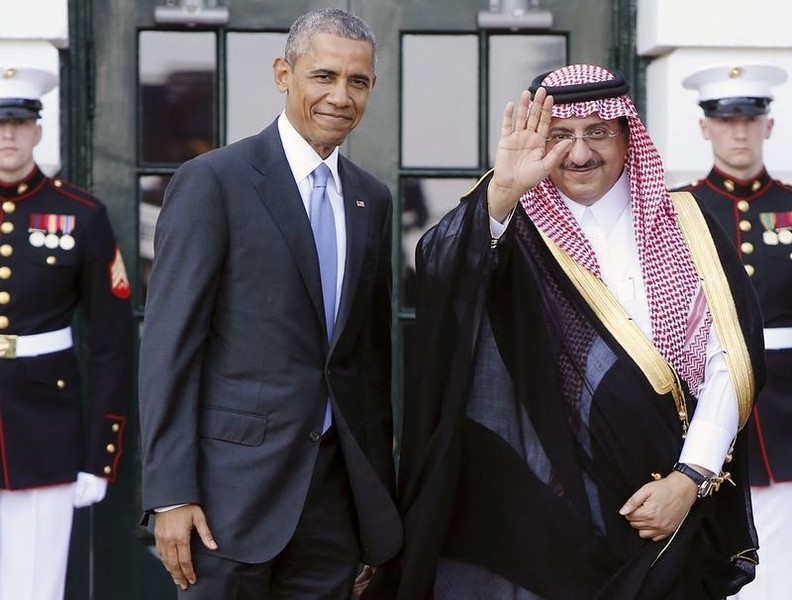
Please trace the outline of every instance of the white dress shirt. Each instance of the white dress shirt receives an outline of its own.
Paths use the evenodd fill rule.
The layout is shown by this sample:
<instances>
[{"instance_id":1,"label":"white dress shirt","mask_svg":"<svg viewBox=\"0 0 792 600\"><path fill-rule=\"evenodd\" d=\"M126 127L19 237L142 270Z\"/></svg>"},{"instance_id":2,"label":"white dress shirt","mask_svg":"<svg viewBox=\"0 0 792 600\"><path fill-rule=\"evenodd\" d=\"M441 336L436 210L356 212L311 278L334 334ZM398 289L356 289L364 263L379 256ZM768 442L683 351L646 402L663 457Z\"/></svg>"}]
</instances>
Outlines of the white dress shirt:
<instances>
[{"instance_id":1,"label":"white dress shirt","mask_svg":"<svg viewBox=\"0 0 792 600\"><path fill-rule=\"evenodd\" d=\"M332 182L328 180L327 191L332 207L336 229L337 251L338 260L335 309L337 316L345 270L347 237L346 232L345 213L340 176L338 172L338 160L339 152L337 147L324 161L303 137L294 128L283 111L278 118L278 128L287 160L301 195L306 213L309 214L310 195L313 183L313 172L322 161L328 166L332 175Z\"/></svg>"}]
</instances>

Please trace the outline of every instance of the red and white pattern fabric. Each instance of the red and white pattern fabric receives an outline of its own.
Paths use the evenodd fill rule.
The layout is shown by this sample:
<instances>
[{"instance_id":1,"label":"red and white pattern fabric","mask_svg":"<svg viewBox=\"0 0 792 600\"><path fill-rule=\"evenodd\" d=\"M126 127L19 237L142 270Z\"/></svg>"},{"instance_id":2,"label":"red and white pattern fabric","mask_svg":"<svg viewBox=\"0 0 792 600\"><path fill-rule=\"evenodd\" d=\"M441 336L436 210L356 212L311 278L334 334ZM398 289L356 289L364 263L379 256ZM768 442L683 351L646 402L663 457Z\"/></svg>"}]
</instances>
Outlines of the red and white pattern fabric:
<instances>
[{"instance_id":1,"label":"red and white pattern fabric","mask_svg":"<svg viewBox=\"0 0 792 600\"><path fill-rule=\"evenodd\" d=\"M665 184L662 160L629 96L625 94L618 97L553 105L553 118L583 118L595 113L605 120L625 117L629 125L629 142L625 165L629 175L632 214L637 246L648 297L653 342L664 357L687 383L690 390L695 394L703 380L706 361L706 342L711 322L709 311L692 311L700 290L700 280L677 222L675 213ZM547 178L521 198L522 205L534 223L577 262L601 279L601 275L594 250L550 179ZM588 84L615 79L613 73L596 65L576 64L561 68L548 74L541 85L548 87Z\"/></svg>"}]
</instances>

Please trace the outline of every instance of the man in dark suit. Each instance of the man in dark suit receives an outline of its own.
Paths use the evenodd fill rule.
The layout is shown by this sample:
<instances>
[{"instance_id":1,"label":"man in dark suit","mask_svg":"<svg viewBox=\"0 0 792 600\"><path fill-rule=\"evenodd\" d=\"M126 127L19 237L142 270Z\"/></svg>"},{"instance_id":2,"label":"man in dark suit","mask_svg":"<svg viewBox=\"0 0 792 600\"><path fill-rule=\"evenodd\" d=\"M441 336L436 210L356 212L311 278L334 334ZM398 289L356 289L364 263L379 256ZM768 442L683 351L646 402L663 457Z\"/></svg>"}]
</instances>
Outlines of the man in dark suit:
<instances>
[{"instance_id":1,"label":"man in dark suit","mask_svg":"<svg viewBox=\"0 0 792 600\"><path fill-rule=\"evenodd\" d=\"M183 597L192 599L349 598L359 562L376 565L396 554L401 542L400 520L393 503L392 425L390 395L391 194L386 186L339 154L338 147L361 119L375 81L375 43L370 28L360 19L336 8L303 14L291 27L284 56L273 63L276 86L287 95L284 113L259 134L182 164L169 185L157 227L140 362L140 403L143 461L143 509L154 513L157 550ZM332 210L322 226L319 206Z\"/></svg>"}]
</instances>

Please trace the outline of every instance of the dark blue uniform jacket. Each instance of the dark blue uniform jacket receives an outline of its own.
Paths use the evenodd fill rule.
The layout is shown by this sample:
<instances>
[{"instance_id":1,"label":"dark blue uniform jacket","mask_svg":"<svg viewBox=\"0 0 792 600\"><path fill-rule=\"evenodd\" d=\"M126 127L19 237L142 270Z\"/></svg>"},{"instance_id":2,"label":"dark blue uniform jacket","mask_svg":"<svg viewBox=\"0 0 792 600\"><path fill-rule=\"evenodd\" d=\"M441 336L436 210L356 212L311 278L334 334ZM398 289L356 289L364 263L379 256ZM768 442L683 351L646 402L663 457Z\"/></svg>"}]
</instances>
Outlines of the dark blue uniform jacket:
<instances>
[{"instance_id":1,"label":"dark blue uniform jacket","mask_svg":"<svg viewBox=\"0 0 792 600\"><path fill-rule=\"evenodd\" d=\"M792 187L775 180L764 170L756 178L746 181L731 178L714 167L706 178L681 189L693 193L717 219L737 248L758 296L765 328L792 327ZM752 422L748 425L751 463L751 485L767 485L772 481L792 481L792 348L766 351L767 381L756 402Z\"/></svg>"},{"instance_id":2,"label":"dark blue uniform jacket","mask_svg":"<svg viewBox=\"0 0 792 600\"><path fill-rule=\"evenodd\" d=\"M80 470L113 480L117 472L132 385L134 343L129 281L105 207L88 193L60 179L47 178L37 167L26 179L0 188L0 336L23 336L55 331L72 325L77 309L84 317L78 338L84 343L83 361L78 362L75 348L24 357L0 357L0 489L20 489L72 482Z\"/></svg>"}]
</instances>

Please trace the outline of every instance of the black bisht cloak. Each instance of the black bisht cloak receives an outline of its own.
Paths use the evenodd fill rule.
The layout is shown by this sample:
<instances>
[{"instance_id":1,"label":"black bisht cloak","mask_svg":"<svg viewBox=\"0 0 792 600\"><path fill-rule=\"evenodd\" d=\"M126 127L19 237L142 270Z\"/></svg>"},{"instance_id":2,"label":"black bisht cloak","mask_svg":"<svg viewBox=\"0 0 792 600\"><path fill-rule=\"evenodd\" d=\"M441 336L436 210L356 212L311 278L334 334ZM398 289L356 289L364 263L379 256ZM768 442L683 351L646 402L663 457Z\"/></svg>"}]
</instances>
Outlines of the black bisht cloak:
<instances>
[{"instance_id":1,"label":"black bisht cloak","mask_svg":"<svg viewBox=\"0 0 792 600\"><path fill-rule=\"evenodd\" d=\"M713 496L697 502L670 543L642 540L617 510L654 473L669 474L683 445L681 425L671 394L657 395L642 372L596 317L551 256L531 221L519 206L499 243L491 243L485 180L418 243L417 260L420 293L417 309L417 381L414 394L405 399L400 468L400 504L404 520L404 547L395 561L381 568L364 597L415 600L434 597L465 598L626 599L718 598L731 594L753 579L758 544L751 514L744 435L740 433L728 469L737 486L726 484ZM731 288L759 390L764 378L762 324L754 293L734 249L711 218L705 215ZM687 394L688 413L695 411L695 398Z\"/></svg>"}]
</instances>

